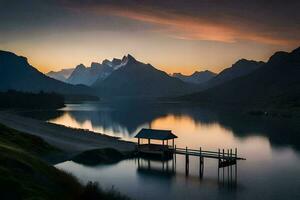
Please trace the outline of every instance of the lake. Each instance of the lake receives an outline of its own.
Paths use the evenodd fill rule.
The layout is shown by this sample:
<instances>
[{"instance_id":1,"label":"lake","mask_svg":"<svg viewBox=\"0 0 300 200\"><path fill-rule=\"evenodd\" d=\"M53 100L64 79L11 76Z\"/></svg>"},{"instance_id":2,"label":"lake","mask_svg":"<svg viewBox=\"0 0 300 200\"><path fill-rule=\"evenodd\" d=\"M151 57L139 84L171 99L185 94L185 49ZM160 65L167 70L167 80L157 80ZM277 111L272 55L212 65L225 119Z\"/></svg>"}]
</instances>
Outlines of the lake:
<instances>
[{"instance_id":1,"label":"lake","mask_svg":"<svg viewBox=\"0 0 300 200\"><path fill-rule=\"evenodd\" d=\"M177 147L197 149L201 148L206 150L231 149L237 148L239 155L248 160L238 162L237 167L232 166L233 176L228 176L227 167L224 172L224 179L222 169L218 172L217 160L205 159L204 164L204 172L201 180L199 176L199 157L191 158L189 176L185 175L185 161L183 156L177 156L175 165L174 159L163 163L159 161L140 159L129 159L110 165L86 166L70 161L57 164L56 167L69 172L76 176L81 182L98 181L103 188L114 188L134 199L251 199L300 199L300 140L299 123L289 119L260 117L226 111L219 111L193 106L187 106L175 104L143 103L133 102L111 103L87 103L78 104L69 104L63 109L51 112L45 111L24 113L25 115L62 125L78 128L88 129L97 132L119 137L125 140L136 141L133 137L141 128L164 129L169 129L179 137L175 142Z\"/></svg>"}]
</instances>

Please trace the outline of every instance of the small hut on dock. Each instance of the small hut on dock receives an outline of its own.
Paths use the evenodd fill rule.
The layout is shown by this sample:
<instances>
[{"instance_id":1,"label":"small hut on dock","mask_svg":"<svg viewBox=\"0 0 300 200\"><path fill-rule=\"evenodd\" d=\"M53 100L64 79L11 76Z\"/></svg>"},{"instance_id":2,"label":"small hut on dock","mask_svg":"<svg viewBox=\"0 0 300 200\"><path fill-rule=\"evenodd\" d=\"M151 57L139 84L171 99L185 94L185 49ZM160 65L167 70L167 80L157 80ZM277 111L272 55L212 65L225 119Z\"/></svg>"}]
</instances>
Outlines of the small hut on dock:
<instances>
[{"instance_id":1,"label":"small hut on dock","mask_svg":"<svg viewBox=\"0 0 300 200\"><path fill-rule=\"evenodd\" d=\"M138 143L137 148L139 153L164 156L169 156L173 154L173 152L175 145L175 140L177 136L173 134L171 130L165 130L147 129L143 128L134 138L138 138ZM153 144L152 145L151 140L161 141L161 144ZM142 139L146 139L148 143L142 143ZM169 144L170 139L172 142L171 147Z\"/></svg>"}]
</instances>

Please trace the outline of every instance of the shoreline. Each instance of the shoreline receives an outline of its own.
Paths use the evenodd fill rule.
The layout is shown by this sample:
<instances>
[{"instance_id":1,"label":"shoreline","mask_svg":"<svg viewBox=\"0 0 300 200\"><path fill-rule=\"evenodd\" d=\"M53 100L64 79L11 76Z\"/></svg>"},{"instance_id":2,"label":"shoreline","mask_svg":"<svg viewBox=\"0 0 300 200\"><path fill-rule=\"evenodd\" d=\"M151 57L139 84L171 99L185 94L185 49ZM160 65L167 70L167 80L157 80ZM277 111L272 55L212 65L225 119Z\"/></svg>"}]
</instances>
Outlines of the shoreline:
<instances>
[{"instance_id":1,"label":"shoreline","mask_svg":"<svg viewBox=\"0 0 300 200\"><path fill-rule=\"evenodd\" d=\"M125 141L118 138L82 129L77 129L47 122L39 120L21 116L17 114L10 112L4 111L0 111L0 123L6 126L22 132L37 136L42 138L48 143L70 155L70 157L85 151L96 149L105 148L113 148L117 150L122 152L129 151L133 151L135 148L135 144L132 142Z\"/></svg>"}]
</instances>

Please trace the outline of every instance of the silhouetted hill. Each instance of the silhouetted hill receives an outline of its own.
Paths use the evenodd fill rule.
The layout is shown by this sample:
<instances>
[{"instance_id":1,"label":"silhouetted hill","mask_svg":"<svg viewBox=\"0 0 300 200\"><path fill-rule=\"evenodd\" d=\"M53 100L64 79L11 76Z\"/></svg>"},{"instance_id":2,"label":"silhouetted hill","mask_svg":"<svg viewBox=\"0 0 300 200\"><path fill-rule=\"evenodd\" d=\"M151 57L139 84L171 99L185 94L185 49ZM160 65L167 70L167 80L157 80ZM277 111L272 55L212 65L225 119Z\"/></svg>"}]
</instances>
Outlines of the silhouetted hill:
<instances>
[{"instance_id":1,"label":"silhouetted hill","mask_svg":"<svg viewBox=\"0 0 300 200\"><path fill-rule=\"evenodd\" d=\"M251 60L250 60L243 59L239 60L230 67L225 69L222 71L220 73L210 80L201 85L200 89L202 90L206 89L222 84L226 82L234 79L240 77L244 76L252 72L260 67L265 63L263 62L259 62Z\"/></svg>"},{"instance_id":2,"label":"silhouetted hill","mask_svg":"<svg viewBox=\"0 0 300 200\"><path fill-rule=\"evenodd\" d=\"M66 82L69 77L74 70L74 68L71 68L67 69L63 69L59 71L51 71L46 74L48 76L54 79L61 81Z\"/></svg>"},{"instance_id":3,"label":"silhouetted hill","mask_svg":"<svg viewBox=\"0 0 300 200\"><path fill-rule=\"evenodd\" d=\"M189 83L200 84L206 82L210 80L218 74L216 74L210 71L207 70L205 71L198 72L198 71L195 72L191 75L190 76L184 75L180 73L175 73L171 76L178 78L183 81Z\"/></svg>"},{"instance_id":4,"label":"silhouetted hill","mask_svg":"<svg viewBox=\"0 0 300 200\"><path fill-rule=\"evenodd\" d=\"M144 97L159 97L173 94L182 94L185 92L191 91L192 86L176 78L170 76L164 72L156 69L151 65L142 63L138 61L130 55L123 57L122 62L119 64L117 69L108 77L104 80L97 80L93 86L97 90L99 95L104 96L109 96Z\"/></svg>"},{"instance_id":5,"label":"silhouetted hill","mask_svg":"<svg viewBox=\"0 0 300 200\"><path fill-rule=\"evenodd\" d=\"M261 108L265 110L272 109L299 109L300 105L300 48L299 48L289 53L285 52L277 52L270 58L268 62L263 65L256 70L249 74L204 91L179 98L179 99L196 102L209 103L216 103L225 105L240 106L246 107L250 106L253 108Z\"/></svg>"},{"instance_id":6,"label":"silhouetted hill","mask_svg":"<svg viewBox=\"0 0 300 200\"><path fill-rule=\"evenodd\" d=\"M40 72L28 63L27 58L20 56L18 56L13 53L4 51L0 51L0 91L13 90L33 92L38 92L42 90L46 92L54 92L66 94L85 94L91 92L90 88L83 86L73 86L51 78L47 76Z\"/></svg>"}]
</instances>

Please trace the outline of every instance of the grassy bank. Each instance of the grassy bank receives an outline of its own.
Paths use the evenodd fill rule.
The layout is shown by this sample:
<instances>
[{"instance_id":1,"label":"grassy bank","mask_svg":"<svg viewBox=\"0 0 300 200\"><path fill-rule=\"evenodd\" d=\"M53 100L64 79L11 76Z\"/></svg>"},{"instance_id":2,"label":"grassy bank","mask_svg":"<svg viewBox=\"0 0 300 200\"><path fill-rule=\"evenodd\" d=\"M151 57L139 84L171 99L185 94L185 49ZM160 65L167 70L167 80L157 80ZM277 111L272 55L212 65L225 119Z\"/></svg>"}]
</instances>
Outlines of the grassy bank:
<instances>
[{"instance_id":1,"label":"grassy bank","mask_svg":"<svg viewBox=\"0 0 300 200\"><path fill-rule=\"evenodd\" d=\"M127 198L114 191L103 191L96 184L90 183L85 186L81 185L74 177L53 167L43 160L43 158L60 152L59 150L51 146L38 137L16 131L0 124L0 187L1 199L73 199L127 199Z\"/></svg>"}]
</instances>

